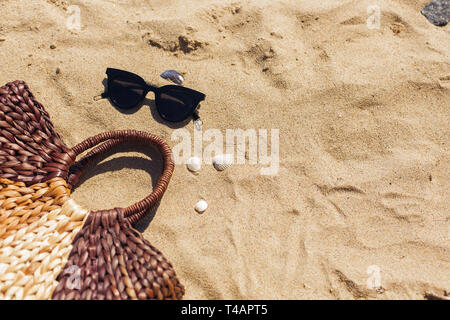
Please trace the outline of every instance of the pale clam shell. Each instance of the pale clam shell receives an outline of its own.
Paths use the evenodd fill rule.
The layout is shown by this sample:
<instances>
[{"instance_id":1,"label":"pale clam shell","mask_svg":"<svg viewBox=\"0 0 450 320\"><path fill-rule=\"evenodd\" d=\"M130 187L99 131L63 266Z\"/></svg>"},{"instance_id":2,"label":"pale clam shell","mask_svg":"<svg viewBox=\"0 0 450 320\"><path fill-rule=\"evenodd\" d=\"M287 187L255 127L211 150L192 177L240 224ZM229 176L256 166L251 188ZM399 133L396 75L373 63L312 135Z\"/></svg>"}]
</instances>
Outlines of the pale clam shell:
<instances>
[{"instance_id":1,"label":"pale clam shell","mask_svg":"<svg viewBox=\"0 0 450 320\"><path fill-rule=\"evenodd\" d=\"M222 171L226 169L232 165L233 161L233 155L229 154L218 154L220 155L216 155L212 160L213 165L217 171Z\"/></svg>"},{"instance_id":2,"label":"pale clam shell","mask_svg":"<svg viewBox=\"0 0 450 320\"><path fill-rule=\"evenodd\" d=\"M192 157L188 159L186 165L188 169L189 170L193 172L199 171L201 167L201 160L197 157Z\"/></svg>"},{"instance_id":3,"label":"pale clam shell","mask_svg":"<svg viewBox=\"0 0 450 320\"><path fill-rule=\"evenodd\" d=\"M195 208L195 209L198 213L202 213L207 209L208 205L208 204L205 200L201 200L197 202L194 208Z\"/></svg>"}]
</instances>

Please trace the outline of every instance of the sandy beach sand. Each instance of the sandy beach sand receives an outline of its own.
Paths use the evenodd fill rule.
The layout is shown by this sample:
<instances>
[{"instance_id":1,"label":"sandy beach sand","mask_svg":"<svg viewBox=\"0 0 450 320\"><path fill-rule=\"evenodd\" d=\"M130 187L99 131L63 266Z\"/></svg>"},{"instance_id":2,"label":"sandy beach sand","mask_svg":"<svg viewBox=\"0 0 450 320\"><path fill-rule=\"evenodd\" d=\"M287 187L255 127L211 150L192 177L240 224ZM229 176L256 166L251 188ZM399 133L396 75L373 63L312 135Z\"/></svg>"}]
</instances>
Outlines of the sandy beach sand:
<instances>
[{"instance_id":1,"label":"sandy beach sand","mask_svg":"<svg viewBox=\"0 0 450 320\"><path fill-rule=\"evenodd\" d=\"M18 79L26 81L37 98L47 109L58 132L70 146L103 131L119 129L145 130L163 137L173 147L178 143L170 138L179 126L194 133L193 121L177 126L166 124L155 111L152 93L143 105L126 113L119 112L108 100L93 101L94 96L102 93L106 67L113 67L137 73L155 85L169 84L158 75L168 68L180 71L186 79L185 85L208 95L200 110L204 130L215 129L279 129L279 170L277 175L260 175L260 164L235 164L221 173L206 163L196 175L178 163L168 189L156 213L138 226L146 238L170 260L186 290L185 299L423 299L450 296L450 257L449 186L450 26L435 27L420 12L428 0L312 1L301 0L259 1L103 0L79 1L52 0L0 1L0 59L2 63L1 84ZM122 148L93 167L72 196L86 208L99 209L130 205L150 193L162 164L156 152L138 153L139 149ZM377 4L381 12L379 28L368 28L367 21L372 14L367 8ZM66 22L77 12L70 5L80 9L81 30L69 29ZM210 206L201 216L194 211L194 204L204 198Z\"/></svg>"}]
</instances>

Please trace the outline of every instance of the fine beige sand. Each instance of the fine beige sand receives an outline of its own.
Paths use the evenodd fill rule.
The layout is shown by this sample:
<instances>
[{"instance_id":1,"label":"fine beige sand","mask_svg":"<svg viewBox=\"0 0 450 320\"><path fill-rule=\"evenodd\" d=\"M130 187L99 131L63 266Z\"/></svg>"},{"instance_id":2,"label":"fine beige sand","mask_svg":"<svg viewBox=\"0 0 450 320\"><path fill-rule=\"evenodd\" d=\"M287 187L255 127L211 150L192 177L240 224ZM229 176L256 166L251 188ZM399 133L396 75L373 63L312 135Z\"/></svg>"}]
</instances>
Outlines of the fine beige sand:
<instances>
[{"instance_id":1,"label":"fine beige sand","mask_svg":"<svg viewBox=\"0 0 450 320\"><path fill-rule=\"evenodd\" d=\"M143 106L122 114L106 100L94 101L92 97L102 92L106 66L136 72L155 85L169 84L158 75L166 69L175 69L185 74L185 86L207 93L200 111L205 129L279 129L280 169L276 176L261 176L259 164L236 164L221 173L205 163L198 174L192 174L181 164L177 165L169 187L156 213L138 226L148 240L163 252L172 263L186 289L186 299L448 299L450 294L449 182L450 26L435 27L419 13L428 0L289 1L161 0L66 0L2 0L1 5L0 38L1 84L18 79L27 81L37 98L47 109L59 133L70 146L100 132L117 129L145 130L163 137L173 148L178 142L170 139L177 126L169 126L156 114L151 93ZM132 204L149 194L161 168L161 160L153 150L141 155L136 148L123 148L94 166L73 194L74 199L87 208L98 209ZM367 7L377 3L381 10L380 29L369 29L365 23L369 16ZM71 13L70 4L80 7L81 31L69 30L65 24ZM201 216L192 209L199 199L205 199L210 207ZM182 125L191 133L195 130L192 121ZM380 287L367 286L379 280Z\"/></svg>"}]
</instances>

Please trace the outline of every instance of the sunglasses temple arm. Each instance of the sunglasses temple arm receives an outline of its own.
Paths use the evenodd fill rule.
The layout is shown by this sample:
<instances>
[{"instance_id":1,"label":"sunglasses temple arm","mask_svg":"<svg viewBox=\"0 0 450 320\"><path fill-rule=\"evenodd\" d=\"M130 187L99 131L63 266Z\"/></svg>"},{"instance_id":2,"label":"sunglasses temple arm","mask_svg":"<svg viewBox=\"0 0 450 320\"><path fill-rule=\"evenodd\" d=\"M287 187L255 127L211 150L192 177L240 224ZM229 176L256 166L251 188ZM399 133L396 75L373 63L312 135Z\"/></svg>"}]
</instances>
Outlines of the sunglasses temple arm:
<instances>
[{"instance_id":1,"label":"sunglasses temple arm","mask_svg":"<svg viewBox=\"0 0 450 320\"><path fill-rule=\"evenodd\" d=\"M93 99L94 101L98 101L102 99L107 98L109 96L108 92L104 92L104 93L94 96Z\"/></svg>"}]
</instances>

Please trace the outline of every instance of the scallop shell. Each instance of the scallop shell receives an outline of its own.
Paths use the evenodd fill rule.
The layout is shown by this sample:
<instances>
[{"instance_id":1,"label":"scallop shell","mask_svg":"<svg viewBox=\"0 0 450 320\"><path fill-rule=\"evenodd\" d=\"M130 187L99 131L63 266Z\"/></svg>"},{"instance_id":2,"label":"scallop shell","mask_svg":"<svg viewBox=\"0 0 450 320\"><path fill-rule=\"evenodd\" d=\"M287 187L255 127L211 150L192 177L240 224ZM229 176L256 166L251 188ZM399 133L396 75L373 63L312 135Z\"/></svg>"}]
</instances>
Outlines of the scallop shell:
<instances>
[{"instance_id":1,"label":"scallop shell","mask_svg":"<svg viewBox=\"0 0 450 320\"><path fill-rule=\"evenodd\" d=\"M188 169L193 172L199 171L201 167L201 160L197 157L192 157L188 159L186 164Z\"/></svg>"},{"instance_id":2,"label":"scallop shell","mask_svg":"<svg viewBox=\"0 0 450 320\"><path fill-rule=\"evenodd\" d=\"M233 156L230 154L219 154L214 157L212 161L213 165L217 171L222 171L226 169L232 165L233 161Z\"/></svg>"},{"instance_id":3,"label":"scallop shell","mask_svg":"<svg viewBox=\"0 0 450 320\"><path fill-rule=\"evenodd\" d=\"M184 79L182 75L176 71L174 70L165 70L160 76L165 79L169 80L179 85L182 85L184 81Z\"/></svg>"},{"instance_id":4,"label":"scallop shell","mask_svg":"<svg viewBox=\"0 0 450 320\"><path fill-rule=\"evenodd\" d=\"M198 213L202 213L207 209L208 205L208 204L205 200L201 200L197 202L194 208L195 208L195 209Z\"/></svg>"}]
</instances>

